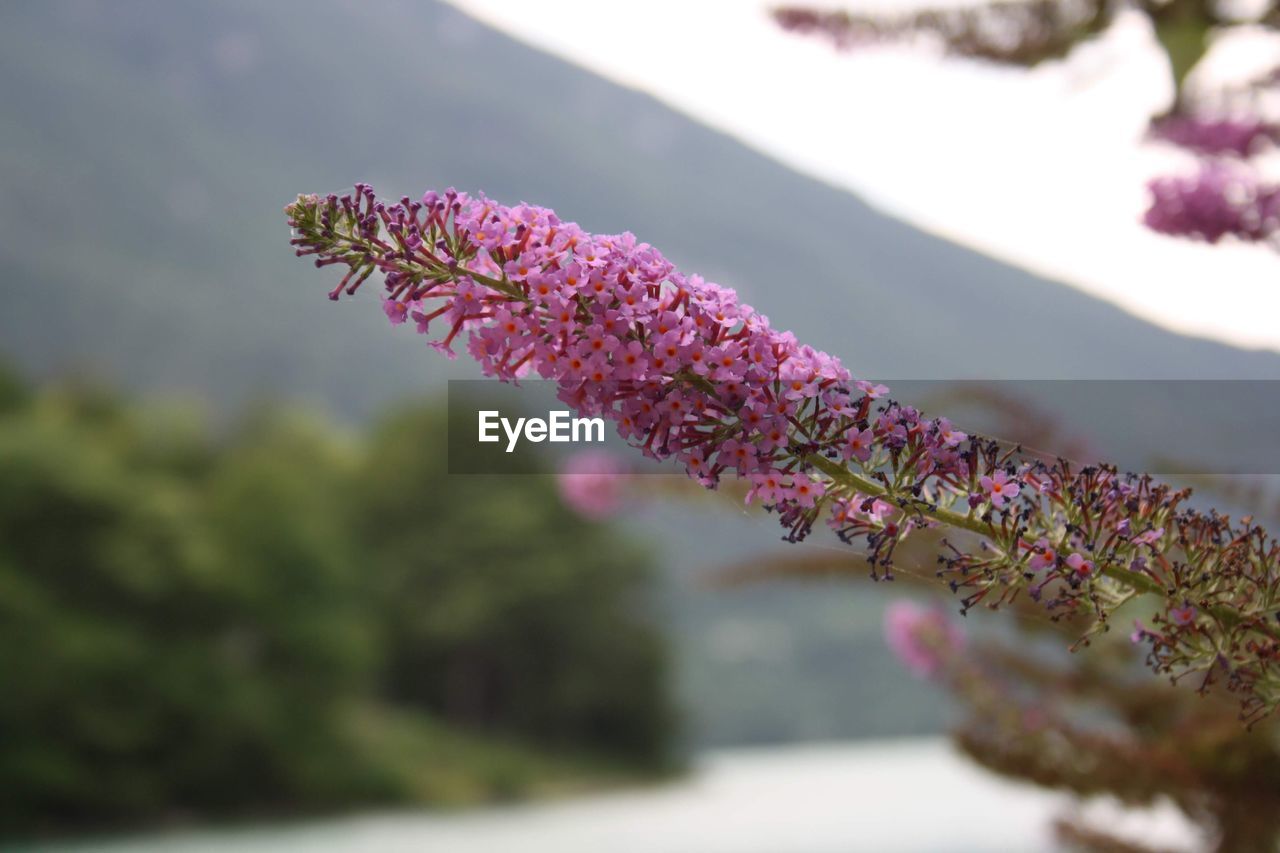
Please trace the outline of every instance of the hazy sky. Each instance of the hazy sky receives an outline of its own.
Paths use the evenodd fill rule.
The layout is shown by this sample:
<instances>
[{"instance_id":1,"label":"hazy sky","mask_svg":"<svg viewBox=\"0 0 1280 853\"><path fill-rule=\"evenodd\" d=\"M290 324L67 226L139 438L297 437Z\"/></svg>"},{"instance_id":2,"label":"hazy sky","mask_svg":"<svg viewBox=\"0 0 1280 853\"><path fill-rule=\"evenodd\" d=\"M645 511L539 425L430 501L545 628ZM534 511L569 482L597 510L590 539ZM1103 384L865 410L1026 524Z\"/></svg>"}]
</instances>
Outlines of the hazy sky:
<instances>
[{"instance_id":1,"label":"hazy sky","mask_svg":"<svg viewBox=\"0 0 1280 853\"><path fill-rule=\"evenodd\" d=\"M1107 299L1163 326L1247 346L1280 348L1280 253L1241 245L1210 247L1153 235L1138 222L1146 203L1145 181L1155 174L1191 169L1192 161L1182 153L1141 142L1148 114L1166 104L1171 90L1162 56L1141 16L1123 17L1104 39L1075 52L1068 61L1046 64L1030 72L942 58L928 48L882 47L841 55L816 41L788 35L771 24L764 0L537 0L448 0L466 12L530 44L554 53L620 83L647 91L666 103L804 172L853 190L874 205L930 230ZM1216 75L1237 75L1276 56L1277 42L1240 36L1210 56Z\"/></svg>"}]
</instances>

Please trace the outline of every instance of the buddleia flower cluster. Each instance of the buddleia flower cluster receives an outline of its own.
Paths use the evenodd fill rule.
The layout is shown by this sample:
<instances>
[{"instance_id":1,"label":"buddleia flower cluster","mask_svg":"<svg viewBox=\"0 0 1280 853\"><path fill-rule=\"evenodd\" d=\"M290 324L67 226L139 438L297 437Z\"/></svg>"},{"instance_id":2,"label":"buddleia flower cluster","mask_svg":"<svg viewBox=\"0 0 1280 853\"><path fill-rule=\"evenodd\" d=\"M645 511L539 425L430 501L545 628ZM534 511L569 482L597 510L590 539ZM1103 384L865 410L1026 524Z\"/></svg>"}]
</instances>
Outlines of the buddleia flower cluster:
<instances>
[{"instance_id":1,"label":"buddleia flower cluster","mask_svg":"<svg viewBox=\"0 0 1280 853\"><path fill-rule=\"evenodd\" d=\"M1196 170L1184 174L1160 176L1148 182L1150 202L1142 220L1147 227L1159 233L1215 244L1228 237L1245 242L1267 244L1280 249L1280 185L1268 180L1264 172L1249 162L1280 143L1280 125L1263 117L1264 102L1255 95L1251 110L1234 115L1217 114L1202 107L1197 111L1183 105L1184 110L1152 120L1149 135L1154 140L1175 145L1197 157Z\"/></svg>"},{"instance_id":2,"label":"buddleia flower cluster","mask_svg":"<svg viewBox=\"0 0 1280 853\"><path fill-rule=\"evenodd\" d=\"M1143 221L1152 231L1216 244L1227 236L1253 243L1272 242L1280 249L1280 184L1269 184L1261 180L1255 172L1235 164L1207 161L1199 166L1198 171L1187 175L1160 176L1148 183L1151 201Z\"/></svg>"},{"instance_id":3,"label":"buddleia flower cluster","mask_svg":"<svg viewBox=\"0 0 1280 853\"><path fill-rule=\"evenodd\" d=\"M536 376L556 383L559 399L583 415L610 419L621 436L650 458L672 461L708 488L731 476L747 483L747 498L778 514L788 540L797 541L822 525L867 551L874 577L891 575L895 548L915 530L941 526L950 530L938 572L961 596L964 608L1002 605L1024 595L1037 600L1054 616L1092 615L1099 631L1116 608L1139 595L1152 596L1154 615L1136 634L1156 671L1208 685L1220 681L1240 693L1246 719L1268 713L1280 700L1280 547L1261 527L1186 508L1188 493L1104 466L1080 467L1025 458L1018 448L962 432L949 422L893 401L884 386L853 377L837 358L803 344L723 287L679 271L654 248L629 233L596 236L538 206L503 204L452 190L385 204L364 184L348 195L304 195L285 208L297 253L346 270L330 298L355 294L374 273L381 279L383 309L392 324L410 326L450 358L462 345L486 375L509 383Z\"/></svg>"},{"instance_id":4,"label":"buddleia flower cluster","mask_svg":"<svg viewBox=\"0 0 1280 853\"><path fill-rule=\"evenodd\" d=\"M1218 244L1225 236L1252 243L1269 243L1280 249L1280 184L1269 183L1259 171L1244 162L1273 146L1280 138L1280 127L1254 116L1239 118L1219 118L1191 115L1171 115L1152 122L1151 138L1176 145L1198 156L1197 170L1188 174L1156 177L1147 184L1151 200L1143 219L1148 228L1160 233Z\"/></svg>"}]
</instances>

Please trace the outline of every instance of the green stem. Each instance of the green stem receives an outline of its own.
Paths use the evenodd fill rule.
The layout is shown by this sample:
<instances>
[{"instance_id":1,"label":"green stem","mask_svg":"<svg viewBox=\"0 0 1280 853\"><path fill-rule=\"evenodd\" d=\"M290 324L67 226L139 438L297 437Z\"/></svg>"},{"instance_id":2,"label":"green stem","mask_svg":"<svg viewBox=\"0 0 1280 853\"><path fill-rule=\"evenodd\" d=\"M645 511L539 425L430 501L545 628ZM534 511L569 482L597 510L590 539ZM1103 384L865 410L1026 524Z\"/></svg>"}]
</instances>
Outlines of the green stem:
<instances>
[{"instance_id":1,"label":"green stem","mask_svg":"<svg viewBox=\"0 0 1280 853\"><path fill-rule=\"evenodd\" d=\"M817 468L837 483L852 487L863 493L873 496L891 496L891 492L885 485L863 477L842 465L819 454L812 454L804 458L805 463ZM962 514L949 510L924 504L917 507L921 513L949 526L967 530L989 538L995 533L994 528L976 516Z\"/></svg>"},{"instance_id":2,"label":"green stem","mask_svg":"<svg viewBox=\"0 0 1280 853\"><path fill-rule=\"evenodd\" d=\"M802 461L816 468L835 482L871 496L894 497L884 484L871 480L820 454L809 454ZM963 514L924 503L914 503L912 508L924 515L950 527L967 530L990 540L994 539L998 531L993 525L972 514ZM1140 594L1159 596L1167 600L1169 596L1167 590L1151 577L1117 566L1102 568L1103 574L1132 588ZM1235 626L1248 618L1235 609L1225 605L1213 605L1206 608L1207 612L1228 626ZM1250 627L1280 642L1280 633L1268 624L1254 621Z\"/></svg>"}]
</instances>

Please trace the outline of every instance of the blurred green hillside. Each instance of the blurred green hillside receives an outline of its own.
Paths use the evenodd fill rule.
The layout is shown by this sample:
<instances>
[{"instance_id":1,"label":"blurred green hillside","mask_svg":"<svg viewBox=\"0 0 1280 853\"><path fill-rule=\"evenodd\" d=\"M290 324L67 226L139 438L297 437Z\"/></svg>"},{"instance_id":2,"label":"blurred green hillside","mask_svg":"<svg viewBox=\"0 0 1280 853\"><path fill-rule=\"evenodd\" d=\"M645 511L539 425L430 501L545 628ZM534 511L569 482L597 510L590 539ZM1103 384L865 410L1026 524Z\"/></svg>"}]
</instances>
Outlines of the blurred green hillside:
<instances>
[{"instance_id":1,"label":"blurred green hillside","mask_svg":"<svg viewBox=\"0 0 1280 853\"><path fill-rule=\"evenodd\" d=\"M605 527L580 520L559 505L550 478L534 474L501 478L448 478L444 470L444 413L432 407L405 408L382 419L373 440L347 435L317 417L277 408L260 410L220 435L189 407L140 407L105 391L67 385L34 391L5 375L0 385L0 674L0 834L58 831L201 816L296 813L372 803L460 804L605 783L661 771L674 761L674 731L666 652L652 614L654 572L645 556Z\"/></svg>"}]
</instances>

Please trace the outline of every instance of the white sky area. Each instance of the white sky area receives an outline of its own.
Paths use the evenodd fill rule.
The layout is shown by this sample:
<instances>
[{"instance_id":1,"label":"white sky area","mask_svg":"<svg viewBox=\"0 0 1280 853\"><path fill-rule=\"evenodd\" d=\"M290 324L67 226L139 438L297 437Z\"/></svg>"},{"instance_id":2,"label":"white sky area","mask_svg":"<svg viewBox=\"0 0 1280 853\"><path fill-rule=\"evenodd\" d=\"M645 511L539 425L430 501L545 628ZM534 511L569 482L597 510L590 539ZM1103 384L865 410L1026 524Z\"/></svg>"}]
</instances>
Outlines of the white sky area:
<instances>
[{"instance_id":1,"label":"white sky area","mask_svg":"<svg viewBox=\"0 0 1280 853\"><path fill-rule=\"evenodd\" d=\"M765 0L449 0L453 5L500 30L622 84L647 92L674 108L796 169L851 190L882 210L938 234L1105 299L1166 328L1246 346L1280 350L1280 252L1239 244L1208 246L1152 234L1139 221L1147 203L1146 180L1159 174L1193 171L1195 161L1183 152L1143 142L1148 116L1166 106L1172 92L1165 61L1143 16L1129 13L1101 39L1079 49L1063 62L1046 63L1030 71L942 57L926 45L877 46L839 54L822 40L786 34L770 21ZM1220 38L1195 83L1246 77L1280 55L1280 43L1265 36L1239 33ZM865 0L853 0L849 8L868 8ZM808 5L837 6L829 0Z\"/></svg>"}]
</instances>

